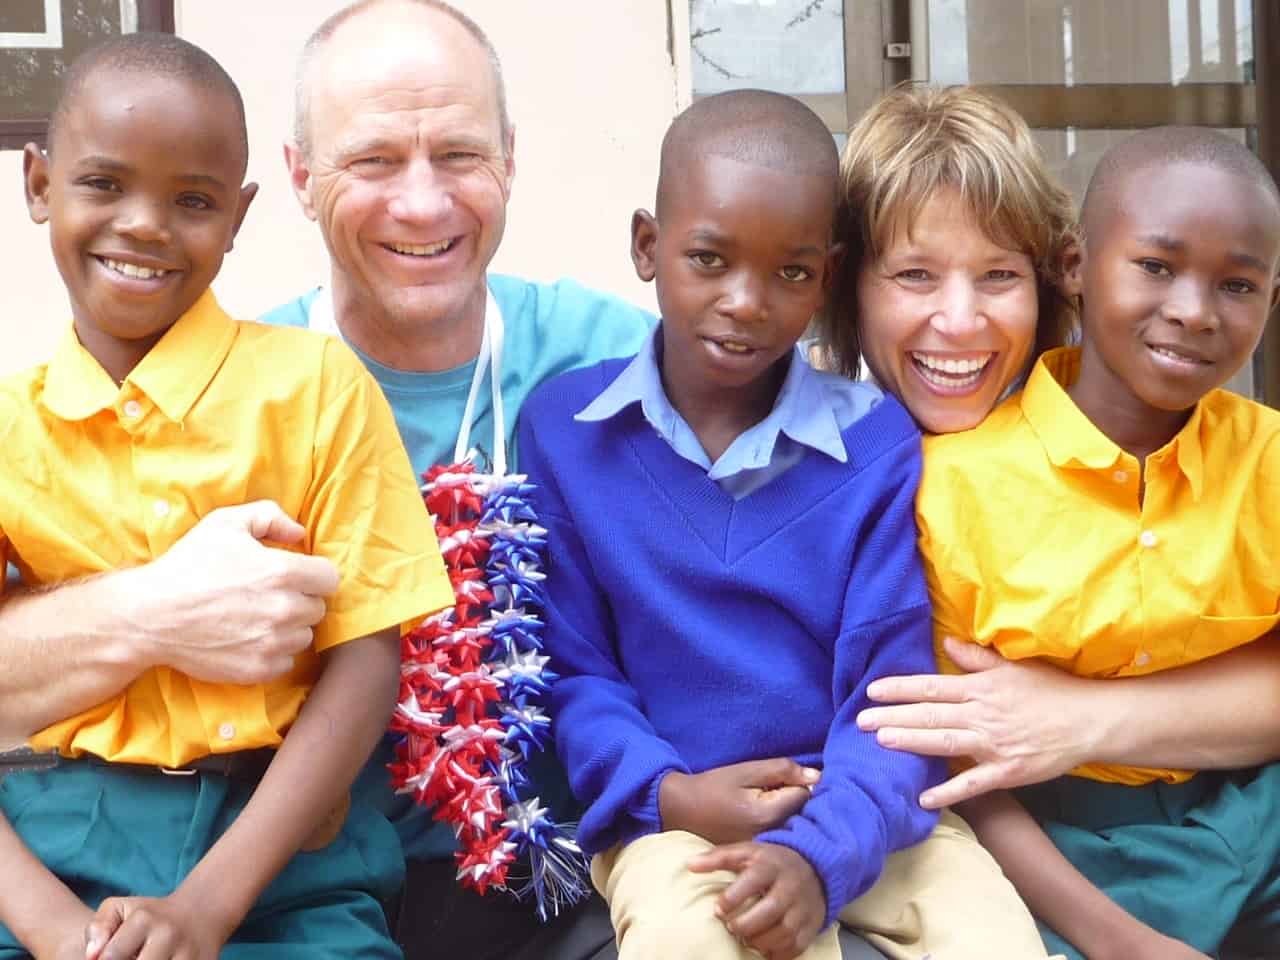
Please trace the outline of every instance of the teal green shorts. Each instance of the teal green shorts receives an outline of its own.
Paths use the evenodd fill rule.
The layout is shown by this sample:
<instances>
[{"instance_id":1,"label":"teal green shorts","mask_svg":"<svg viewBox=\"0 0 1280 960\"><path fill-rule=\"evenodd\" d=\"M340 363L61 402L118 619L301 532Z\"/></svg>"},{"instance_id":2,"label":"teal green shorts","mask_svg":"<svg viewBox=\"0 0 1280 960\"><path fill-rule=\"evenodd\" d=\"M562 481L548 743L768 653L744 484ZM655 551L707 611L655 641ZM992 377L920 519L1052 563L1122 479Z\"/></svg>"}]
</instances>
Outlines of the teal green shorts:
<instances>
[{"instance_id":1,"label":"teal green shorts","mask_svg":"<svg viewBox=\"0 0 1280 960\"><path fill-rule=\"evenodd\" d=\"M170 777L118 767L75 762L44 772L14 773L0 781L0 808L35 855L92 908L109 896L128 895L159 897L170 894L236 817L251 795L251 788L212 773ZM221 955L226 960L351 958L396 959L402 956L388 932L380 902L397 893L403 878L403 861L396 832L381 814L354 804L340 835L324 849L297 854L269 886ZM28 956L9 931L0 925L0 960Z\"/></svg>"},{"instance_id":2,"label":"teal green shorts","mask_svg":"<svg viewBox=\"0 0 1280 960\"><path fill-rule=\"evenodd\" d=\"M1016 795L1066 857L1113 900L1147 925L1213 956L1228 943L1233 949L1272 950L1280 943L1280 763L1260 768L1226 773L1203 772L1184 784L1156 783L1134 788L1068 776L1016 791ZM1042 923L1041 929L1050 953L1060 952L1077 959L1083 955Z\"/></svg>"}]
</instances>

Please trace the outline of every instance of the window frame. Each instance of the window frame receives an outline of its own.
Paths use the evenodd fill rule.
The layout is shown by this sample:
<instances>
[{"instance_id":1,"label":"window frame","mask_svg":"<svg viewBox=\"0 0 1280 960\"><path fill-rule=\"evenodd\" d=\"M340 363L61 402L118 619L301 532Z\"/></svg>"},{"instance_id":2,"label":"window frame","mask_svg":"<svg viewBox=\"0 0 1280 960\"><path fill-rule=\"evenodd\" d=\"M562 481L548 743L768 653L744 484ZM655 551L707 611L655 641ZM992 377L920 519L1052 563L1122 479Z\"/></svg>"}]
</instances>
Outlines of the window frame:
<instances>
[{"instance_id":1,"label":"window frame","mask_svg":"<svg viewBox=\"0 0 1280 960\"><path fill-rule=\"evenodd\" d=\"M21 150L29 142L34 142L43 148L47 145L48 115L5 118L0 114L0 150ZM137 30L170 33L175 33L175 0L137 0Z\"/></svg>"}]
</instances>

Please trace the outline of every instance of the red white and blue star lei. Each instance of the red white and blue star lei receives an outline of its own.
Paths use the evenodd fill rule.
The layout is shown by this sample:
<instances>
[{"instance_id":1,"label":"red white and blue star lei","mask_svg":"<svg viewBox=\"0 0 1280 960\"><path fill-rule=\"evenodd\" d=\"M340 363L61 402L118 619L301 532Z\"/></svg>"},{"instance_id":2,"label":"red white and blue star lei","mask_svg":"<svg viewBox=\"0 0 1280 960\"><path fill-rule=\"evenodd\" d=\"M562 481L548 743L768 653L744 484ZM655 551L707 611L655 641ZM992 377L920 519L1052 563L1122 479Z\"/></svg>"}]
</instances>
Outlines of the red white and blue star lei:
<instances>
[{"instance_id":1,"label":"red white and blue star lei","mask_svg":"<svg viewBox=\"0 0 1280 960\"><path fill-rule=\"evenodd\" d=\"M510 890L520 899L532 897L543 920L588 894L586 858L566 830L552 822L537 797L529 797L528 758L551 743L550 720L542 704L556 676L548 667L542 643L544 597L541 558L546 536L527 498L533 488L523 476L478 473L471 458L457 464L432 468L424 477L423 497L434 521L442 555L455 592L455 606L433 616L402 638L401 689L390 729L402 735L391 767L393 784L453 827L461 848L456 853L460 883L482 893L491 887ZM518 863L528 863L529 873L514 883Z\"/></svg>"}]
</instances>

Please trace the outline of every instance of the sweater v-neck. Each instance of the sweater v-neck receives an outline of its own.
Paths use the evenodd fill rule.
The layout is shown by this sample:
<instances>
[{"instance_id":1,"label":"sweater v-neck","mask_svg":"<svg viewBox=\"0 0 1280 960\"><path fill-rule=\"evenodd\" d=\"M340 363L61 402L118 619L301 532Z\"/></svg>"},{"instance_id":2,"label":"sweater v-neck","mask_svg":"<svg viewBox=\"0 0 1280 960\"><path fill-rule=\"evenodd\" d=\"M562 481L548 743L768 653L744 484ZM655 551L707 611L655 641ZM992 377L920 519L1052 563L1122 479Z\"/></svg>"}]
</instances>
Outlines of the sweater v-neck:
<instances>
[{"instance_id":1,"label":"sweater v-neck","mask_svg":"<svg viewBox=\"0 0 1280 960\"><path fill-rule=\"evenodd\" d=\"M887 394L875 407L841 432L850 463L844 464L811 448L792 468L740 499L736 500L709 477L708 471L683 457L647 423L637 407L627 413L629 446L642 466L657 497L668 500L707 549L724 564L731 566L855 479L861 468L881 453L916 433L913 421L897 401Z\"/></svg>"}]
</instances>

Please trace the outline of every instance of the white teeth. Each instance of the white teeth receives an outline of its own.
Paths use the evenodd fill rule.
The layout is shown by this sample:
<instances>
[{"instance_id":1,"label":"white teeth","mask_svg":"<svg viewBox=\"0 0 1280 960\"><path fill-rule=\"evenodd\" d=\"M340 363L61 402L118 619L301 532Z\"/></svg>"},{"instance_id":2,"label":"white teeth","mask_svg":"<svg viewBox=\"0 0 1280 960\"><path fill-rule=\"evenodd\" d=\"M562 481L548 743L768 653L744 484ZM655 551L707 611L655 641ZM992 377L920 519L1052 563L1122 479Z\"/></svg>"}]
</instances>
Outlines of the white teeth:
<instances>
[{"instance_id":1,"label":"white teeth","mask_svg":"<svg viewBox=\"0 0 1280 960\"><path fill-rule=\"evenodd\" d=\"M1150 346L1149 349L1156 354L1169 358L1182 363L1197 363L1202 362L1196 358L1159 346Z\"/></svg>"},{"instance_id":2,"label":"white teeth","mask_svg":"<svg viewBox=\"0 0 1280 960\"><path fill-rule=\"evenodd\" d=\"M102 262L110 269L128 277L146 280L163 277L170 271L162 269L155 269L136 265L120 261L104 258Z\"/></svg>"},{"instance_id":3,"label":"white teeth","mask_svg":"<svg viewBox=\"0 0 1280 960\"><path fill-rule=\"evenodd\" d=\"M417 244L402 244L392 243L387 245L394 251L401 254L416 256L432 256L444 252L452 246L454 239L448 239L432 244L423 245Z\"/></svg>"},{"instance_id":4,"label":"white teeth","mask_svg":"<svg viewBox=\"0 0 1280 960\"><path fill-rule=\"evenodd\" d=\"M751 351L748 346L732 341L716 341L720 347L729 352L738 353L745 353Z\"/></svg>"},{"instance_id":5,"label":"white teeth","mask_svg":"<svg viewBox=\"0 0 1280 960\"><path fill-rule=\"evenodd\" d=\"M920 366L930 371L965 377L981 372L990 361L994 354L988 354L979 358L960 359L949 357L943 357L922 352L912 352L911 356Z\"/></svg>"}]
</instances>

